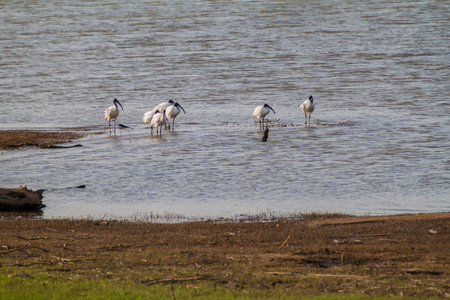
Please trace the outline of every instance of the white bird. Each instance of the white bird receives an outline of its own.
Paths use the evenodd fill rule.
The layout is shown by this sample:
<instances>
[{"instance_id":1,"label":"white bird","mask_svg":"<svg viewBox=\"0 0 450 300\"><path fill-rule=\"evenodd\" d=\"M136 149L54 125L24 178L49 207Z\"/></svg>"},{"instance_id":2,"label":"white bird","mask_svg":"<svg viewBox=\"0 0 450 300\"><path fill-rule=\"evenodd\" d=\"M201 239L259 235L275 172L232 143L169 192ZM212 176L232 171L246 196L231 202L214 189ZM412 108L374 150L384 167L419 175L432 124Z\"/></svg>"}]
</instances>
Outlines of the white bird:
<instances>
[{"instance_id":1,"label":"white bird","mask_svg":"<svg viewBox=\"0 0 450 300\"><path fill-rule=\"evenodd\" d=\"M162 127L165 123L167 119L165 115L165 110L161 113L158 109L157 111L156 109L155 114L152 119L150 125L151 123L151 134L153 130L153 127L156 127L156 133L158 136L158 127L160 127L160 136L162 136Z\"/></svg>"},{"instance_id":2,"label":"white bird","mask_svg":"<svg viewBox=\"0 0 450 300\"><path fill-rule=\"evenodd\" d=\"M151 124L151 121L154 115L155 115L155 111L149 111L144 114L142 123L145 124Z\"/></svg>"},{"instance_id":3,"label":"white bird","mask_svg":"<svg viewBox=\"0 0 450 300\"><path fill-rule=\"evenodd\" d=\"M182 109L185 114L185 111L183 107L177 103L176 103L172 106L168 106L168 108L166 110L166 117L173 120L173 131L174 129L174 121L175 119L181 111ZM170 121L169 123L169 131L170 129Z\"/></svg>"},{"instance_id":4,"label":"white bird","mask_svg":"<svg viewBox=\"0 0 450 300\"><path fill-rule=\"evenodd\" d=\"M256 107L253 113L252 117L255 118L259 118L259 122L260 128L261 130L261 125L262 123L262 128L264 131L264 119L269 113L271 109L275 115L275 111L267 104L264 104L264 105Z\"/></svg>"},{"instance_id":5,"label":"white bird","mask_svg":"<svg viewBox=\"0 0 450 300\"><path fill-rule=\"evenodd\" d=\"M161 103L154 107L152 110L154 113L157 110L161 112L168 108L170 106L174 105L174 101L173 100L169 100L168 102Z\"/></svg>"},{"instance_id":6,"label":"white bird","mask_svg":"<svg viewBox=\"0 0 450 300\"><path fill-rule=\"evenodd\" d=\"M310 121L311 115L314 110L315 106L313 102L313 96L311 95L310 94L309 98L300 105L301 108L303 113L305 114L305 124L307 124L307 119L308 121L307 115L309 115L309 124L310 126Z\"/></svg>"},{"instance_id":7,"label":"white bird","mask_svg":"<svg viewBox=\"0 0 450 300\"><path fill-rule=\"evenodd\" d=\"M131 138L130 127L129 127L125 125L116 123L116 122L117 121L113 120L114 124L119 128L120 133L120 137L119 141L120 140L122 136L121 135L121 130L123 129L128 131L129 133L129 140L131 143Z\"/></svg>"},{"instance_id":8,"label":"white bird","mask_svg":"<svg viewBox=\"0 0 450 300\"><path fill-rule=\"evenodd\" d=\"M119 104L123 111L123 108L119 101L115 98L113 101L114 105L109 107L105 112L105 120L108 120L109 122L109 126L110 132L111 134L111 120L116 120L119 114L119 110L117 104ZM115 126L114 128L114 134L115 132Z\"/></svg>"}]
</instances>

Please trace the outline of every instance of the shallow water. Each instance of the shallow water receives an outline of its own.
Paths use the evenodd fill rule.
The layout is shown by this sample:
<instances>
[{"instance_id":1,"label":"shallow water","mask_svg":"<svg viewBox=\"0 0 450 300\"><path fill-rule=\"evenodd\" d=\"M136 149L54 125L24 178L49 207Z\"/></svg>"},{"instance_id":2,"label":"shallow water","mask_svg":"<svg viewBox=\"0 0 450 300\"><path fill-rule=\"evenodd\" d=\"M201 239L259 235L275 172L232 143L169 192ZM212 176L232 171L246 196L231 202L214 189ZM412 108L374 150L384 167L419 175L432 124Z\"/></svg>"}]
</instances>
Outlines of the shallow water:
<instances>
[{"instance_id":1,"label":"shallow water","mask_svg":"<svg viewBox=\"0 0 450 300\"><path fill-rule=\"evenodd\" d=\"M450 76L449 1L367 1L360 3L345 1L136 1L98 1L77 3L69 1L1 1L0 8L2 39L0 46L0 129L55 129L69 127L81 127L103 132L78 141L84 147L63 150L37 149L1 152L0 186L11 187L24 184L34 189L46 188L44 217L81 216L124 218L135 215L166 212L191 216L215 217L269 211L291 212L336 211L354 214L386 214L412 212L448 211L450 207ZM174 132L163 131L162 139L151 135L149 127L141 124L143 113L169 98L179 102L187 112L176 119ZM127 131L110 136L103 113L116 96L124 106L117 121L132 127L130 143ZM277 113L268 115L271 125L268 143L261 143L257 122L251 117L254 107L268 102ZM316 107L310 127L306 126L299 105L310 95L314 96ZM58 189L85 184L87 189Z\"/></svg>"}]
</instances>

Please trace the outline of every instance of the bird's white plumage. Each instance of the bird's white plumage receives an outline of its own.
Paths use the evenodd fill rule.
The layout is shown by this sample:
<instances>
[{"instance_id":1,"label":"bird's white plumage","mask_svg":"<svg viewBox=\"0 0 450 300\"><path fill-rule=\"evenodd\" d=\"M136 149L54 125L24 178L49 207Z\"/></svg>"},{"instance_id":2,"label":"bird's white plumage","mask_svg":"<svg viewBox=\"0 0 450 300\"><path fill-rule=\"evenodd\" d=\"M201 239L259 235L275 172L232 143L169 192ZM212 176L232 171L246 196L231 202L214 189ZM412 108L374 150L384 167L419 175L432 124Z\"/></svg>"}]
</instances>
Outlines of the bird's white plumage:
<instances>
[{"instance_id":1,"label":"bird's white plumage","mask_svg":"<svg viewBox=\"0 0 450 300\"><path fill-rule=\"evenodd\" d=\"M309 115L313 112L315 108L315 104L308 99L306 101L301 104L302 112Z\"/></svg>"},{"instance_id":2,"label":"bird's white plumage","mask_svg":"<svg viewBox=\"0 0 450 300\"><path fill-rule=\"evenodd\" d=\"M151 124L151 121L154 115L155 115L155 111L149 111L145 113L143 117L143 123L146 124Z\"/></svg>"},{"instance_id":3,"label":"bird's white plumage","mask_svg":"<svg viewBox=\"0 0 450 300\"><path fill-rule=\"evenodd\" d=\"M166 117L172 119L176 118L180 112L181 111L180 108L173 106L169 106L166 111Z\"/></svg>"},{"instance_id":4,"label":"bird's white plumage","mask_svg":"<svg viewBox=\"0 0 450 300\"><path fill-rule=\"evenodd\" d=\"M162 133L162 127L165 123L167 120L166 116L165 115L165 111L161 112L160 112L157 110L152 118L150 123L152 128L155 127L158 135L158 127L160 127L160 136Z\"/></svg>"},{"instance_id":5,"label":"bird's white plumage","mask_svg":"<svg viewBox=\"0 0 450 300\"><path fill-rule=\"evenodd\" d=\"M172 106L168 106L168 108L166 110L166 117L173 120L173 129L174 127L174 122L176 117L180 114L180 113L182 109L185 114L185 112L182 106L177 103L176 103ZM170 128L170 121L169 123L169 130Z\"/></svg>"},{"instance_id":6,"label":"bird's white plumage","mask_svg":"<svg viewBox=\"0 0 450 300\"><path fill-rule=\"evenodd\" d=\"M270 110L262 105L257 107L256 107L252 115L253 118L263 118L269 114Z\"/></svg>"},{"instance_id":7,"label":"bird's white plumage","mask_svg":"<svg viewBox=\"0 0 450 300\"><path fill-rule=\"evenodd\" d=\"M173 106L174 104L173 100L169 100L168 102L161 103L154 107L152 110L154 112L158 110L160 112L164 111L165 110L170 106Z\"/></svg>"},{"instance_id":8,"label":"bird's white plumage","mask_svg":"<svg viewBox=\"0 0 450 300\"><path fill-rule=\"evenodd\" d=\"M307 124L307 115L309 115L309 124L310 122L311 115L315 108L314 100L313 99L312 94L307 100L303 102L300 106L302 110L302 111L305 115L305 124Z\"/></svg>"},{"instance_id":9,"label":"bird's white plumage","mask_svg":"<svg viewBox=\"0 0 450 300\"><path fill-rule=\"evenodd\" d=\"M271 109L274 113L275 115L275 111L267 104L263 104L265 105L257 106L255 109L252 115L253 118L257 118L259 119L260 127L262 122L262 129L264 129L264 119L269 113Z\"/></svg>"},{"instance_id":10,"label":"bird's white plumage","mask_svg":"<svg viewBox=\"0 0 450 300\"><path fill-rule=\"evenodd\" d=\"M119 114L119 110L117 106L110 106L105 112L105 120L109 120L107 121L113 120L117 118Z\"/></svg>"},{"instance_id":11,"label":"bird's white plumage","mask_svg":"<svg viewBox=\"0 0 450 300\"><path fill-rule=\"evenodd\" d=\"M117 104L119 104L123 111L123 108L119 101L115 98L113 101L114 105L107 108L105 112L105 120L109 121L109 125L110 131L111 133L111 121L115 121L119 114L119 109ZM114 133L115 131L115 126L114 128Z\"/></svg>"}]
</instances>

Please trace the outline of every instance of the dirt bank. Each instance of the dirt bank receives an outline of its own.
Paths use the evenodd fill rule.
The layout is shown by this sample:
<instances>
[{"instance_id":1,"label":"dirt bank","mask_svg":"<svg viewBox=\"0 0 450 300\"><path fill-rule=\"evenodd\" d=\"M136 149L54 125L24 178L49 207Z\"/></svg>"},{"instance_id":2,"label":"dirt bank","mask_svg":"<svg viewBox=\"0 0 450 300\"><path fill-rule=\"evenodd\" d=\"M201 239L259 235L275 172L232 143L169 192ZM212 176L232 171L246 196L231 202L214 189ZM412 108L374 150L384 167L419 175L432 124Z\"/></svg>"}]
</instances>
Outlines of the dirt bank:
<instances>
[{"instance_id":1,"label":"dirt bank","mask_svg":"<svg viewBox=\"0 0 450 300\"><path fill-rule=\"evenodd\" d=\"M57 145L69 142L76 139L81 138L87 134L83 132L69 131L45 131L23 130L0 130L0 149L12 149L24 147L35 147L48 148L57 147Z\"/></svg>"},{"instance_id":2,"label":"dirt bank","mask_svg":"<svg viewBox=\"0 0 450 300\"><path fill-rule=\"evenodd\" d=\"M450 213L434 213L375 217L347 217L331 218L326 215L292 221L282 220L271 222L226 223L198 222L178 224L159 224L139 222L80 220L38 220L24 217L17 219L4 213L0 225L0 263L3 270L22 276L32 276L37 272L59 277L108 278L112 280L133 280L137 286L176 284L191 286L201 282L224 286L228 289L273 291L304 296L334 293L349 293L374 296L394 296L449 297L450 277Z\"/></svg>"}]
</instances>

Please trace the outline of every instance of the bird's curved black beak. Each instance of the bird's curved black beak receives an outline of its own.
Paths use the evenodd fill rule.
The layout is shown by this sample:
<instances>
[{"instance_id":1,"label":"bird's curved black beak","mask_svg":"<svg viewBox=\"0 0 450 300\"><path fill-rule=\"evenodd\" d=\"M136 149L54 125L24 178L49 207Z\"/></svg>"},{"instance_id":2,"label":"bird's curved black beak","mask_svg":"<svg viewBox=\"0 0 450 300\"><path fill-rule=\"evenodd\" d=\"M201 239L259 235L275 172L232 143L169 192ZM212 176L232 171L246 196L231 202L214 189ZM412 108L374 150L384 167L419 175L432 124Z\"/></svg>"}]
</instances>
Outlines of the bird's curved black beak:
<instances>
[{"instance_id":1,"label":"bird's curved black beak","mask_svg":"<svg viewBox=\"0 0 450 300\"><path fill-rule=\"evenodd\" d=\"M123 107L119 101L115 98L113 102L119 104L123 111Z\"/></svg>"},{"instance_id":2,"label":"bird's curved black beak","mask_svg":"<svg viewBox=\"0 0 450 300\"><path fill-rule=\"evenodd\" d=\"M185 115L185 111L183 107L177 103L176 102L175 106L181 108L183 111Z\"/></svg>"},{"instance_id":3,"label":"bird's curved black beak","mask_svg":"<svg viewBox=\"0 0 450 300\"><path fill-rule=\"evenodd\" d=\"M267 107L272 110L275 115L275 112L268 104Z\"/></svg>"}]
</instances>

